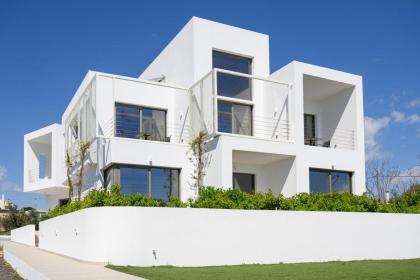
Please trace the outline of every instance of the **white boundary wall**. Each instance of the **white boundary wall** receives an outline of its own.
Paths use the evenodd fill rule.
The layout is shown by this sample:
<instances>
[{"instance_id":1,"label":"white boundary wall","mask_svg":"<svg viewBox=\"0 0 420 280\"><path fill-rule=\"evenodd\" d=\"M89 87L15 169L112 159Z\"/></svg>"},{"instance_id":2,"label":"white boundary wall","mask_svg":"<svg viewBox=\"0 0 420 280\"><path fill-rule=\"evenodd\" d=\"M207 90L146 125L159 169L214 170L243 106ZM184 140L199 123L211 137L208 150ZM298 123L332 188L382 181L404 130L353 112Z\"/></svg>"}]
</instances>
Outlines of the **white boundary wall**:
<instances>
[{"instance_id":1,"label":"white boundary wall","mask_svg":"<svg viewBox=\"0 0 420 280\"><path fill-rule=\"evenodd\" d=\"M104 262L119 265L148 266L161 265L190 266L230 265L250 263L268 264L273 263L316 262L342 260L385 259L404 259L420 257L420 215L410 214L356 213L291 211L239 210L175 208L120 207L100 207L86 209L51 219L40 223L40 234L39 247L46 250L85 261Z\"/></svg>"},{"instance_id":2,"label":"white boundary wall","mask_svg":"<svg viewBox=\"0 0 420 280\"><path fill-rule=\"evenodd\" d=\"M35 233L35 225L30 225L25 226L12 230L11 231L11 241L31 246L35 246L35 238L36 240Z\"/></svg>"}]
</instances>

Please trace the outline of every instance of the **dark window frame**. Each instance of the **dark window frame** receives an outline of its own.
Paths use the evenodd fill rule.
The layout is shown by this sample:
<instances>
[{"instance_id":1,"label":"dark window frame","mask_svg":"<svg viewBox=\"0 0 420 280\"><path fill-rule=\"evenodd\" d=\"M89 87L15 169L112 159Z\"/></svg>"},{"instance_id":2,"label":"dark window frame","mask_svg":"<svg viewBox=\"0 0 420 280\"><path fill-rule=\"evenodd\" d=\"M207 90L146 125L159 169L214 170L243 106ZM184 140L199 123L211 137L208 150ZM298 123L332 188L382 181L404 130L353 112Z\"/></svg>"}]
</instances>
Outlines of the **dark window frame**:
<instances>
[{"instance_id":1,"label":"dark window frame","mask_svg":"<svg viewBox=\"0 0 420 280\"><path fill-rule=\"evenodd\" d=\"M121 177L120 170L122 166L124 168L143 169L147 170L147 174L148 194L147 195L153 197L152 194L153 185L152 178L152 169L164 169L172 171L176 171L178 176L177 181L178 183L176 193L176 197L180 199L181 180L180 182L182 168L177 168L158 166L143 165L127 164L117 164L113 164L107 167L103 170L104 186L108 187L114 184L118 184L121 188ZM107 182L109 172L112 172L112 182ZM172 187L173 189L172 182L170 188L170 194L174 193L173 192ZM171 197L172 195L168 196Z\"/></svg>"},{"instance_id":2,"label":"dark window frame","mask_svg":"<svg viewBox=\"0 0 420 280\"><path fill-rule=\"evenodd\" d=\"M256 183L255 185L256 179L255 180L256 175L254 173L240 172L233 172L232 175L232 186L234 189L238 189L235 186L235 175L248 175L252 177L252 193L255 193L256 191Z\"/></svg>"},{"instance_id":3,"label":"dark window frame","mask_svg":"<svg viewBox=\"0 0 420 280\"><path fill-rule=\"evenodd\" d=\"M308 139L306 133L306 127L305 123L306 117L311 117L313 121L313 136L312 138L316 139L317 135L317 125L316 123L317 119L315 114L304 113L304 141L305 145L316 146L316 142L314 139L312 142L307 140Z\"/></svg>"},{"instance_id":4,"label":"dark window frame","mask_svg":"<svg viewBox=\"0 0 420 280\"><path fill-rule=\"evenodd\" d=\"M311 171L319 172L328 173L329 181L329 192L326 193L333 193L332 188L331 173L335 172L338 173L345 173L349 175L349 190L348 192L352 194L353 192L353 180L354 172L348 171L339 170L331 169L313 168L309 168L309 179ZM311 183L309 180L309 192L312 193L310 190L311 188Z\"/></svg>"},{"instance_id":5,"label":"dark window frame","mask_svg":"<svg viewBox=\"0 0 420 280\"><path fill-rule=\"evenodd\" d=\"M138 139L144 140L155 141L165 142L167 138L167 109L158 108L146 106L130 104L127 103L117 102L114 105L114 118L115 122L114 129L114 136L117 137L123 138ZM118 136L117 133L117 118L118 114L117 109L118 106L121 106L134 108L139 110L139 120L138 127L139 137L130 137ZM164 134L161 140L151 139L145 139L141 138L141 134L143 129L143 109L150 110L160 111L164 113Z\"/></svg>"}]
</instances>

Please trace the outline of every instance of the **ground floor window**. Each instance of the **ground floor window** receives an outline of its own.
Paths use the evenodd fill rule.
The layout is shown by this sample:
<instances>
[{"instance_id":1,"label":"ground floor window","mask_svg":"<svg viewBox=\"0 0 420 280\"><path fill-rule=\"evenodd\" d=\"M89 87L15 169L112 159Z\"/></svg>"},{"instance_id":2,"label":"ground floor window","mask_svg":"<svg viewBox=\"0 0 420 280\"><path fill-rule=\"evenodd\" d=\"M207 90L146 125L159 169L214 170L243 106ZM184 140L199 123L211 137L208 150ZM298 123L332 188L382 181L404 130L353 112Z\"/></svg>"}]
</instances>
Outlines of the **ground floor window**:
<instances>
[{"instance_id":1,"label":"ground floor window","mask_svg":"<svg viewBox=\"0 0 420 280\"><path fill-rule=\"evenodd\" d=\"M237 189L244 192L250 193L254 193L255 191L255 179L254 174L237 173L233 173L233 188Z\"/></svg>"},{"instance_id":2,"label":"ground floor window","mask_svg":"<svg viewBox=\"0 0 420 280\"><path fill-rule=\"evenodd\" d=\"M128 194L139 193L143 195L149 195L157 199L161 199L165 201L169 200L170 197L179 197L179 169L144 166L115 165L105 170L105 175L106 185L108 186L112 184L119 184L121 188L121 192L124 194Z\"/></svg>"},{"instance_id":3,"label":"ground floor window","mask_svg":"<svg viewBox=\"0 0 420 280\"><path fill-rule=\"evenodd\" d=\"M322 193L337 192L351 192L351 181L352 173L350 172L337 171L333 170L315 169L312 168L309 170L310 174L310 192L318 192Z\"/></svg>"}]
</instances>

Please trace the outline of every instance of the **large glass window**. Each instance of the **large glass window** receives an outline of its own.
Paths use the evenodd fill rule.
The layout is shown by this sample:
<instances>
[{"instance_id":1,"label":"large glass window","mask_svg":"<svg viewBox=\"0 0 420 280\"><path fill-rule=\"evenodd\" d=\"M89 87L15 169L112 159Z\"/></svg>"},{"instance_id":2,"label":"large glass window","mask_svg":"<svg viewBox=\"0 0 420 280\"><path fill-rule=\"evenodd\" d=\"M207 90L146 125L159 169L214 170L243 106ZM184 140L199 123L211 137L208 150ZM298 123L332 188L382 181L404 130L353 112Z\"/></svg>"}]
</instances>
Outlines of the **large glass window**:
<instances>
[{"instance_id":1,"label":"large glass window","mask_svg":"<svg viewBox=\"0 0 420 280\"><path fill-rule=\"evenodd\" d=\"M233 186L234 188L244 192L250 193L254 193L255 192L255 188L254 181L255 183L254 174L237 173L233 173Z\"/></svg>"},{"instance_id":2,"label":"large glass window","mask_svg":"<svg viewBox=\"0 0 420 280\"><path fill-rule=\"evenodd\" d=\"M105 171L106 185L108 186L112 184L119 184L121 188L121 192L124 194L128 194L139 193L143 195L149 195L154 198L166 201L171 197L179 197L179 169L163 168L157 167L116 165L109 168Z\"/></svg>"},{"instance_id":3,"label":"large glass window","mask_svg":"<svg viewBox=\"0 0 420 280\"><path fill-rule=\"evenodd\" d=\"M248 100L252 100L251 87L251 78L245 77L224 73L218 72L217 75L217 91L218 95L234 98L236 98ZM247 74L252 74L252 59L230 54L225 53L217 51L213 51L213 68L217 68Z\"/></svg>"},{"instance_id":4,"label":"large glass window","mask_svg":"<svg viewBox=\"0 0 420 280\"><path fill-rule=\"evenodd\" d=\"M335 192L351 192L351 179L352 173L339 171L330 170L314 169L310 169L310 192L318 192L322 193Z\"/></svg>"},{"instance_id":5,"label":"large glass window","mask_svg":"<svg viewBox=\"0 0 420 280\"><path fill-rule=\"evenodd\" d=\"M120 137L161 141L166 141L166 111L162 110L154 109L143 107L121 104L116 104L116 123L115 136Z\"/></svg>"},{"instance_id":6,"label":"large glass window","mask_svg":"<svg viewBox=\"0 0 420 280\"><path fill-rule=\"evenodd\" d=\"M246 135L252 135L252 106L233 103L218 100L218 131L221 132Z\"/></svg>"}]
</instances>

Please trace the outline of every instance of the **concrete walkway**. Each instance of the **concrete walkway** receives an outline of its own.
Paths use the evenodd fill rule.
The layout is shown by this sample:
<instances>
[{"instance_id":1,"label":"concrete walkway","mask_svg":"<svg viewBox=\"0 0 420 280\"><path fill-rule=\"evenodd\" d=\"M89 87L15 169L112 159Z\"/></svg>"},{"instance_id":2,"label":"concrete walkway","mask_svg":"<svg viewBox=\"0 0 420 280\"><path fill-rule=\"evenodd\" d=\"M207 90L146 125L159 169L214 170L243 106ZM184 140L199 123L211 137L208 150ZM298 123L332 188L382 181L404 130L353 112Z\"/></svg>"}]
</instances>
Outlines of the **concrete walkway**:
<instances>
[{"instance_id":1,"label":"concrete walkway","mask_svg":"<svg viewBox=\"0 0 420 280\"><path fill-rule=\"evenodd\" d=\"M137 277L122 273L106 268L102 265L83 262L68 258L44 251L38 248L24 245L13 242L4 242L4 256L6 261L25 279L47 280L88 279L97 279L106 280L110 279L117 280L140 280L144 278Z\"/></svg>"}]
</instances>

